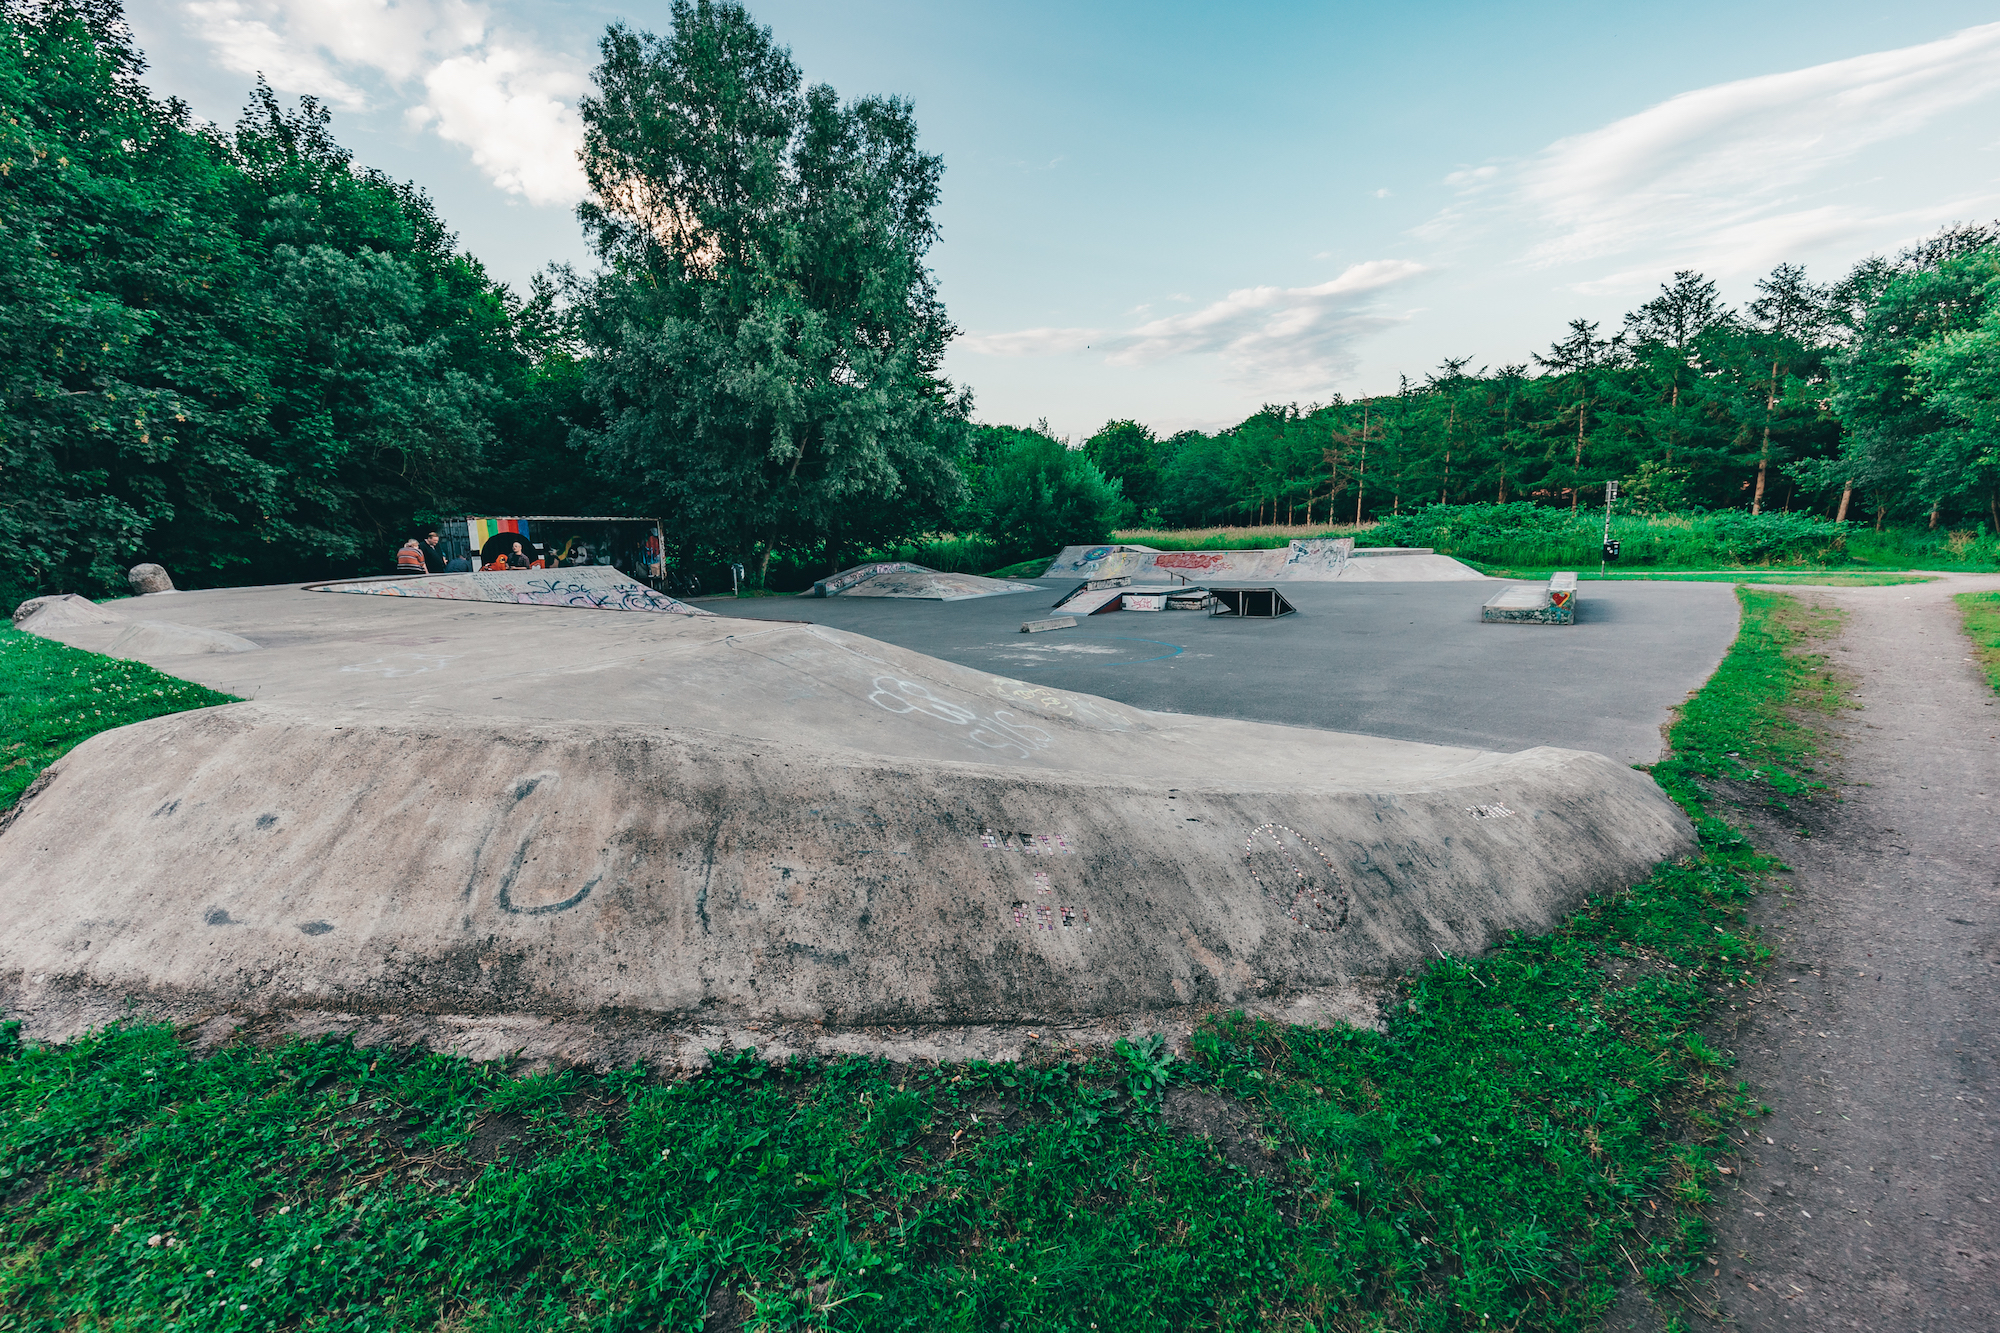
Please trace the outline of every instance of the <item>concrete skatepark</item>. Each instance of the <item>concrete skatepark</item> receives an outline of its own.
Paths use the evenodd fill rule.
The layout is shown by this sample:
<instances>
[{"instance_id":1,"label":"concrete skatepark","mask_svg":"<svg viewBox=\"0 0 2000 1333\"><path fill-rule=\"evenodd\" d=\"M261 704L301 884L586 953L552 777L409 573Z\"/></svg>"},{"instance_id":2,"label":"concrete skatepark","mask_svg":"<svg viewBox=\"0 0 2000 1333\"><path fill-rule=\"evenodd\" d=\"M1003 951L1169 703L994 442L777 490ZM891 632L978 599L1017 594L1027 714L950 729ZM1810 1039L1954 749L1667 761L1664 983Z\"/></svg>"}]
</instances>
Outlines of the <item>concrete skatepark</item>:
<instances>
[{"instance_id":1,"label":"concrete skatepark","mask_svg":"<svg viewBox=\"0 0 2000 1333\"><path fill-rule=\"evenodd\" d=\"M945 602L791 598L701 604L712 616L324 593L293 587L160 594L38 630L95 652L128 635L125 654L248 700L93 737L49 770L0 833L0 889L13 930L0 948L5 1005L37 1036L66 1036L136 1008L215 1029L338 1030L484 1055L692 1063L714 1045L952 1057L1015 1055L1034 1039L1086 1044L1236 1006L1299 1021L1374 1021L1382 983L1439 951L1477 952L1507 930L1542 930L1587 895L1624 886L1690 845L1686 822L1628 758L1535 743L1565 709L1508 708L1506 690L1539 668L1557 702L1582 661L1637 677L1645 697L1600 735L1651 727L1711 670L1734 629L1733 598L1654 600L1713 640L1663 664L1646 643L1619 648L1649 610L1645 596L1587 600L1577 627L1478 626L1484 579L1455 589L1458 617L1494 636L1484 696L1460 672L1456 710L1414 705L1432 731L1488 732L1502 742L1449 745L1328 730L1327 711L1367 674L1353 651L1325 652L1326 635L1375 636L1408 610L1404 669L1377 673L1388 696L1443 656L1434 640L1448 584L1288 585L1307 613L1282 622L1219 624L1185 613L1104 616L1191 641L1145 662L1084 652L999 669L969 642L997 643L980 615L1018 623L1033 593ZM182 630L134 647L140 620Z\"/></svg>"}]
</instances>

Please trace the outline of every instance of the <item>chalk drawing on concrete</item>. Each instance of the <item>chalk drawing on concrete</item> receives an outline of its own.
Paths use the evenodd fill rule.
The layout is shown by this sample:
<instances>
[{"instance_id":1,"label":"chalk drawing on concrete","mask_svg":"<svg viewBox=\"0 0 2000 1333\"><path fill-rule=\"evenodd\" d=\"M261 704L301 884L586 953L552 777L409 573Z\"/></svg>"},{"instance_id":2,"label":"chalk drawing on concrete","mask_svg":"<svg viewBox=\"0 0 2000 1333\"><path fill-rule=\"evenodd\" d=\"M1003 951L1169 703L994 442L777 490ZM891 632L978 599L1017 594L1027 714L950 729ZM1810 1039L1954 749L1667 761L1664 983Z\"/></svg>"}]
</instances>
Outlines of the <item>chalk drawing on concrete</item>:
<instances>
[{"instance_id":1,"label":"chalk drawing on concrete","mask_svg":"<svg viewBox=\"0 0 2000 1333\"><path fill-rule=\"evenodd\" d=\"M1474 817L1483 819L1512 817L1515 813L1510 808L1503 804L1490 804L1467 807L1467 813Z\"/></svg>"},{"instance_id":2,"label":"chalk drawing on concrete","mask_svg":"<svg viewBox=\"0 0 2000 1333\"><path fill-rule=\"evenodd\" d=\"M886 711L899 715L920 714L952 726L966 726L965 738L974 746L1027 758L1033 751L1050 747L1054 737L1021 719L1013 710L1001 709L987 715L940 697L923 684L883 675L873 678L869 701Z\"/></svg>"},{"instance_id":3,"label":"chalk drawing on concrete","mask_svg":"<svg viewBox=\"0 0 2000 1333\"><path fill-rule=\"evenodd\" d=\"M994 676L988 692L998 698L1049 715L1061 717L1103 730L1129 730L1132 724L1126 716L1114 709L1086 698L1068 695L1026 682Z\"/></svg>"},{"instance_id":4,"label":"chalk drawing on concrete","mask_svg":"<svg viewBox=\"0 0 2000 1333\"><path fill-rule=\"evenodd\" d=\"M1282 824L1271 822L1255 827L1246 839L1245 861L1254 881L1275 901L1287 904L1286 914L1295 923L1311 931L1329 933L1344 928L1350 914L1350 897L1332 861L1311 839Z\"/></svg>"}]
</instances>

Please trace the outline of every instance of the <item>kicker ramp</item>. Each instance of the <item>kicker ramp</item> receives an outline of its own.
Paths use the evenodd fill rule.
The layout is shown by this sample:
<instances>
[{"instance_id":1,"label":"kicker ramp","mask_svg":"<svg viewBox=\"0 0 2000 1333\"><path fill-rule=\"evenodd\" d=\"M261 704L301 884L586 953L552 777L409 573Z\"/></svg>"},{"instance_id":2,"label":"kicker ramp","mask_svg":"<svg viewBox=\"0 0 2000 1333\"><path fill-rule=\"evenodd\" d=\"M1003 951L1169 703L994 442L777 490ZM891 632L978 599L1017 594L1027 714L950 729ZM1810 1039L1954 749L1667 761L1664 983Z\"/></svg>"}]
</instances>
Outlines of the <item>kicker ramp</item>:
<instances>
[{"instance_id":1,"label":"kicker ramp","mask_svg":"<svg viewBox=\"0 0 2000 1333\"><path fill-rule=\"evenodd\" d=\"M1509 931L1543 931L1590 895L1628 885L1692 845L1688 823L1646 776L1594 754L1540 748L1509 755L1146 710L995 676L820 626L587 611L549 617L516 607L260 590L180 594L175 613L193 625L256 637L262 651L174 659L171 670L255 701L157 719L93 737L47 770L0 833L0 997L35 1037L62 1038L127 1011L296 1031L345 1030L483 1055L692 1062L731 1039L770 1050L871 1050L907 1056L1009 1055L1034 1033L1088 1043L1233 1007L1298 1021L1374 1021L1383 984L1438 951L1475 953ZM66 628L64 640L94 648L116 625Z\"/></svg>"}]
</instances>

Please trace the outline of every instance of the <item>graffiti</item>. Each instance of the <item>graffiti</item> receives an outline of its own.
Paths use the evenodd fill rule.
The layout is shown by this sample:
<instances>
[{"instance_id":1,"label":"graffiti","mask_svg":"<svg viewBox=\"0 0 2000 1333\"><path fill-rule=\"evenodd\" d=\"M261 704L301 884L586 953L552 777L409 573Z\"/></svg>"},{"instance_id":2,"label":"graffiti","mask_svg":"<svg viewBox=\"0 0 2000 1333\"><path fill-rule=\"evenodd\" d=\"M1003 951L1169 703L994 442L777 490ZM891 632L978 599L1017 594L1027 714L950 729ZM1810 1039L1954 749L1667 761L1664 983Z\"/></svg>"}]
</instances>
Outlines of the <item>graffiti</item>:
<instances>
[{"instance_id":1,"label":"graffiti","mask_svg":"<svg viewBox=\"0 0 2000 1333\"><path fill-rule=\"evenodd\" d=\"M1011 710L997 710L986 716L960 704L938 697L924 684L884 675L873 678L869 701L888 712L901 715L920 714L953 726L966 726L965 740L979 747L1024 758L1054 742L1047 732L1021 721Z\"/></svg>"},{"instance_id":2,"label":"graffiti","mask_svg":"<svg viewBox=\"0 0 2000 1333\"><path fill-rule=\"evenodd\" d=\"M418 654L405 654L392 657L381 657L365 662L339 667L340 672L369 674L389 678L417 675L443 670L450 661L456 660L456 656L438 656Z\"/></svg>"},{"instance_id":3,"label":"graffiti","mask_svg":"<svg viewBox=\"0 0 2000 1333\"><path fill-rule=\"evenodd\" d=\"M1057 855L1074 854L1074 849L1064 834L1037 834L988 828L981 835L981 844L988 850L1015 850L1030 854Z\"/></svg>"},{"instance_id":4,"label":"graffiti","mask_svg":"<svg viewBox=\"0 0 2000 1333\"><path fill-rule=\"evenodd\" d=\"M1206 571L1224 567L1230 563L1230 553L1206 552L1170 552L1157 555L1151 561L1156 568L1180 570L1199 570Z\"/></svg>"},{"instance_id":5,"label":"graffiti","mask_svg":"<svg viewBox=\"0 0 2000 1333\"><path fill-rule=\"evenodd\" d=\"M1095 932L1088 910L1071 906L1032 904L1024 900L1018 900L1010 904L1014 925L1034 931L1048 932L1078 930L1087 934Z\"/></svg>"},{"instance_id":6,"label":"graffiti","mask_svg":"<svg viewBox=\"0 0 2000 1333\"><path fill-rule=\"evenodd\" d=\"M588 567L573 570L485 572L406 579L383 579L308 586L311 591L424 599L488 602L703 616L713 614L656 591L613 568Z\"/></svg>"},{"instance_id":7,"label":"graffiti","mask_svg":"<svg viewBox=\"0 0 2000 1333\"><path fill-rule=\"evenodd\" d=\"M1490 805L1477 805L1466 808L1468 814L1474 817L1483 819L1512 817L1516 813L1503 804L1492 804Z\"/></svg>"},{"instance_id":8,"label":"graffiti","mask_svg":"<svg viewBox=\"0 0 2000 1333\"><path fill-rule=\"evenodd\" d=\"M1333 863L1312 840L1283 824L1267 823L1254 828L1246 839L1245 860L1253 880L1276 901L1289 903L1285 913L1295 923L1314 932L1332 933L1344 927L1350 914L1350 898Z\"/></svg>"}]
</instances>

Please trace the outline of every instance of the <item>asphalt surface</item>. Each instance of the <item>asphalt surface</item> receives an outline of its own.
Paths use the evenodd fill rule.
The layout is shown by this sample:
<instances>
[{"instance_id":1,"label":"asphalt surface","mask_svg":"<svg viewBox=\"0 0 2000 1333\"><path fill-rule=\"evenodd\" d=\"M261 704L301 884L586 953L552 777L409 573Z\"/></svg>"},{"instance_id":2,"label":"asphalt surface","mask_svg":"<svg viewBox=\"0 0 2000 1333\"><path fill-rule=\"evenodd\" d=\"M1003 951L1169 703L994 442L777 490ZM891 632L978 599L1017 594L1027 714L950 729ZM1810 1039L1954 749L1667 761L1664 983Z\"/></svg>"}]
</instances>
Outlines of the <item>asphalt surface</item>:
<instances>
[{"instance_id":1,"label":"asphalt surface","mask_svg":"<svg viewBox=\"0 0 2000 1333\"><path fill-rule=\"evenodd\" d=\"M1013 594L956 602L858 598L701 599L705 608L747 618L806 620L860 633L976 669L1163 711L1228 717L1507 752L1540 745L1596 751L1624 763L1651 763L1659 757L1668 710L1705 682L1735 636L1738 616L1732 585L1723 583L1635 582L1585 583L1575 626L1483 624L1479 609L1502 582L1282 584L1299 613L1276 620L1242 620L1190 612L1119 612L1084 618L1075 629L1021 634L1022 621L1057 614L1048 608L1076 579L1037 581L1046 594Z\"/></svg>"}]
</instances>

